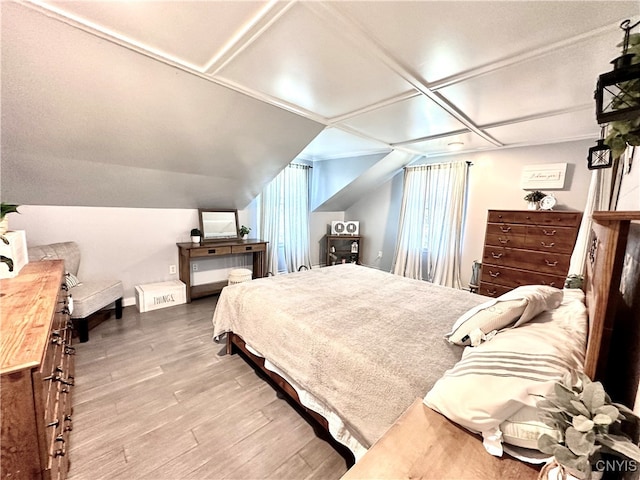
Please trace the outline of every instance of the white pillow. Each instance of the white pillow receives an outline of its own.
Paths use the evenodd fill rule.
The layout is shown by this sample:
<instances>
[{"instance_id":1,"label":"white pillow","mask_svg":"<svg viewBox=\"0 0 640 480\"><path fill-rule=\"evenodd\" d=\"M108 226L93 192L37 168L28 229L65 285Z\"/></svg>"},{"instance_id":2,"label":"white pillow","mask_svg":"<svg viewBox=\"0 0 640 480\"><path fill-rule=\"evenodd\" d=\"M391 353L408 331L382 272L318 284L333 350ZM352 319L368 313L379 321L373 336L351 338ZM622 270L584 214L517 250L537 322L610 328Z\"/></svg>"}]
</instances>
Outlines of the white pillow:
<instances>
[{"instance_id":1,"label":"white pillow","mask_svg":"<svg viewBox=\"0 0 640 480\"><path fill-rule=\"evenodd\" d=\"M553 386L554 382L561 379L570 370L582 370L586 348L587 326L587 313L583 298L574 297L562 303L559 308L544 312L528 323L519 328L504 330L491 340L476 347L465 347L461 360L438 380L424 398L424 403L453 421L475 432L482 433L485 438L501 438L500 425L525 406L535 407L539 395L546 395Z\"/></svg>"},{"instance_id":2,"label":"white pillow","mask_svg":"<svg viewBox=\"0 0 640 480\"><path fill-rule=\"evenodd\" d=\"M444 336L449 342L460 345L477 345L469 339L471 333L479 329L485 336L494 330L499 330L512 325L516 327L529 321L542 312L556 308L561 304L563 297L563 290L552 287L540 285L525 285L517 288L471 309L461 316L454 324L451 332ZM472 335L475 339L478 335Z\"/></svg>"},{"instance_id":3,"label":"white pillow","mask_svg":"<svg viewBox=\"0 0 640 480\"><path fill-rule=\"evenodd\" d=\"M500 424L500 428L503 442L511 445L534 450L538 450L538 439L542 434L546 434L560 441L562 440L560 432L543 423L539 418L537 408L529 406L524 406L510 417Z\"/></svg>"}]
</instances>

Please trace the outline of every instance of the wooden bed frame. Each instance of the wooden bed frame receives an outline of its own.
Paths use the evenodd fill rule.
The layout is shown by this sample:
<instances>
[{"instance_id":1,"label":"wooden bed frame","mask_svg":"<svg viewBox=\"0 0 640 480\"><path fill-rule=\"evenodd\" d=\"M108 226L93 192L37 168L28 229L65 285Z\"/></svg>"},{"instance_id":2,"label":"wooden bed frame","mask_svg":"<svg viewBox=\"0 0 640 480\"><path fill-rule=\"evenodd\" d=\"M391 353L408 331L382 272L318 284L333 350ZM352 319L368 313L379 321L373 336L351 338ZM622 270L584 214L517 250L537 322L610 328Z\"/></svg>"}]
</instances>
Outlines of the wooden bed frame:
<instances>
[{"instance_id":1,"label":"wooden bed frame","mask_svg":"<svg viewBox=\"0 0 640 480\"><path fill-rule=\"evenodd\" d=\"M640 221L640 211L622 211L620 212L596 212L592 215L593 225L591 235L584 286L589 319L589 333L585 363L585 373L595 380L603 380L606 371L607 355L611 346L611 333L613 329L617 302L630 223ZM247 359L289 397L301 410L305 412L323 429L328 432L328 423L324 417L302 405L294 388L280 376L264 367L265 360L255 355L248 350L244 341L239 335L229 332L227 336L227 353L232 354L236 351L242 352ZM442 416L442 420L430 420L433 422L448 422L447 427L450 431L453 424ZM438 439L438 442L447 441L455 443L461 440L450 436L448 440ZM472 435L464 429L458 428L462 435ZM497 458L486 455L490 463ZM486 478L492 478L493 472L487 472ZM491 464L486 462L490 469Z\"/></svg>"}]
</instances>

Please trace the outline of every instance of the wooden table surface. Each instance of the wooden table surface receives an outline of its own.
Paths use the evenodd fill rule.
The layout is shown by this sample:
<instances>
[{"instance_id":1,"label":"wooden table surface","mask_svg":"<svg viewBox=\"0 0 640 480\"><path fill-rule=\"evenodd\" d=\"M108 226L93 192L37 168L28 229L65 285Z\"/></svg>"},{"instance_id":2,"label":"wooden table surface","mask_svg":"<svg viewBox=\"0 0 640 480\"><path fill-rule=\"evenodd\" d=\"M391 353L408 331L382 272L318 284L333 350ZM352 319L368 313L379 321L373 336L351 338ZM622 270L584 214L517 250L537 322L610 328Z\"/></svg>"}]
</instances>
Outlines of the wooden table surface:
<instances>
[{"instance_id":1,"label":"wooden table surface","mask_svg":"<svg viewBox=\"0 0 640 480\"><path fill-rule=\"evenodd\" d=\"M366 455L341 478L345 480L366 479L422 479L489 480L504 479L533 480L537 478L539 472L536 467L511 458L506 455L501 458L495 457L486 452L482 443L481 437L470 433L424 405L421 399L416 399L397 421L369 450Z\"/></svg>"}]
</instances>

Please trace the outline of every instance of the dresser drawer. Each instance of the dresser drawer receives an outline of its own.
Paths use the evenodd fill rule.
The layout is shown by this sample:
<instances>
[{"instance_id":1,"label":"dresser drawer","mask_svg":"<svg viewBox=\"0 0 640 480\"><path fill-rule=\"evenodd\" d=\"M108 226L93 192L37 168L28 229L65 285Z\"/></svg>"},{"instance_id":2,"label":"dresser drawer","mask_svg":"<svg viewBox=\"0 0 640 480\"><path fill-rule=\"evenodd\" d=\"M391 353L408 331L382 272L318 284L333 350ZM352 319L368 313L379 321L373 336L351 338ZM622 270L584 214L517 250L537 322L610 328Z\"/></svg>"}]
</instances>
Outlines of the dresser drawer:
<instances>
[{"instance_id":1,"label":"dresser drawer","mask_svg":"<svg viewBox=\"0 0 640 480\"><path fill-rule=\"evenodd\" d=\"M528 230L526 225L513 224L497 223L487 223L486 233L488 234L503 235L507 234L512 235L524 236Z\"/></svg>"},{"instance_id":2,"label":"dresser drawer","mask_svg":"<svg viewBox=\"0 0 640 480\"><path fill-rule=\"evenodd\" d=\"M518 249L507 248L490 246L486 246L483 255L483 265L486 266L494 265L499 266L506 266L521 270L529 270L535 272L540 272L553 274L557 276L566 275L569 267L570 257L569 255Z\"/></svg>"},{"instance_id":3,"label":"dresser drawer","mask_svg":"<svg viewBox=\"0 0 640 480\"><path fill-rule=\"evenodd\" d=\"M563 288L565 279L565 276L557 276L541 273L533 272L529 272L517 269L501 266L491 265L482 266L481 287L487 283L495 284L513 288L523 285L547 285L559 288Z\"/></svg>"},{"instance_id":4,"label":"dresser drawer","mask_svg":"<svg viewBox=\"0 0 640 480\"><path fill-rule=\"evenodd\" d=\"M526 237L523 235L515 235L507 233L501 234L487 234L485 240L487 246L497 246L519 248L524 248L526 245Z\"/></svg>"},{"instance_id":5,"label":"dresser drawer","mask_svg":"<svg viewBox=\"0 0 640 480\"><path fill-rule=\"evenodd\" d=\"M220 255L229 255L231 252L231 246L222 246L218 247L214 246L209 247L192 249L190 253L191 257L204 257Z\"/></svg>"},{"instance_id":6,"label":"dresser drawer","mask_svg":"<svg viewBox=\"0 0 640 480\"><path fill-rule=\"evenodd\" d=\"M498 297L512 290L512 287L508 287L496 284L486 283L483 281L479 289L478 294L491 297Z\"/></svg>"},{"instance_id":7,"label":"dresser drawer","mask_svg":"<svg viewBox=\"0 0 640 480\"><path fill-rule=\"evenodd\" d=\"M491 210L488 215L488 223L510 223L534 225L552 225L570 227L579 227L582 216L582 212L565 212L543 211L505 211Z\"/></svg>"},{"instance_id":8,"label":"dresser drawer","mask_svg":"<svg viewBox=\"0 0 640 480\"><path fill-rule=\"evenodd\" d=\"M570 256L565 254L558 254L528 250L510 249L504 249L504 254L500 260L503 260L500 264L518 269L527 270L534 272L539 272L552 274L558 276L566 276L569 266L570 260Z\"/></svg>"},{"instance_id":9,"label":"dresser drawer","mask_svg":"<svg viewBox=\"0 0 640 480\"><path fill-rule=\"evenodd\" d=\"M548 226L528 226L525 241L525 248L558 253L570 254L573 250L577 233L576 229L568 227Z\"/></svg>"},{"instance_id":10,"label":"dresser drawer","mask_svg":"<svg viewBox=\"0 0 640 480\"><path fill-rule=\"evenodd\" d=\"M235 245L231 247L231 253L243 253L259 251L266 251L266 244L252 244L250 245Z\"/></svg>"}]
</instances>

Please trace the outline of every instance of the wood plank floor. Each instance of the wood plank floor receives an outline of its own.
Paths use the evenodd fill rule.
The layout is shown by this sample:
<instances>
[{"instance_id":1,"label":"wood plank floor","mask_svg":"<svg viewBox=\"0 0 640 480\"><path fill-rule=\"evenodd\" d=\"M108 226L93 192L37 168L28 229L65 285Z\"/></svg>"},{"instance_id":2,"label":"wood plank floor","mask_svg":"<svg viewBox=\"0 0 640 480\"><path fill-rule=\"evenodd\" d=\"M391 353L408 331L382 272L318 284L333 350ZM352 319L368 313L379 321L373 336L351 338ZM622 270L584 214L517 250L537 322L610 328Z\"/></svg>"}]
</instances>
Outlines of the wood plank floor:
<instances>
[{"instance_id":1,"label":"wood plank floor","mask_svg":"<svg viewBox=\"0 0 640 480\"><path fill-rule=\"evenodd\" d=\"M134 306L125 308L122 320L112 317L91 330L89 342L77 345L73 424L70 441L70 480L125 479L177 480L182 479L338 479L348 469L345 460L330 444L316 436L312 427L267 383L238 355L225 356L223 345L213 344L211 320L217 297L211 296L191 303L140 314Z\"/></svg>"}]
</instances>

